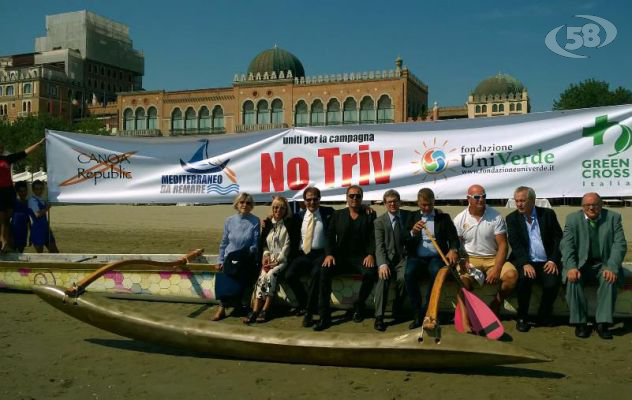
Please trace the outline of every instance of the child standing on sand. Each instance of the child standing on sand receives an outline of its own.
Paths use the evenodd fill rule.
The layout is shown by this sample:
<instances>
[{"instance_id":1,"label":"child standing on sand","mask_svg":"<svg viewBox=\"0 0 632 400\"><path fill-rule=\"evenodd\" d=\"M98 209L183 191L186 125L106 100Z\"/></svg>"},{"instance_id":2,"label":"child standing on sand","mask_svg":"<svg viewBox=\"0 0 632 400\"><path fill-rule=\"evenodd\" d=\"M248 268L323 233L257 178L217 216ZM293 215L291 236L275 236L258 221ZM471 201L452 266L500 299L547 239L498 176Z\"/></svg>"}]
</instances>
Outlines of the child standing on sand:
<instances>
[{"instance_id":1,"label":"child standing on sand","mask_svg":"<svg viewBox=\"0 0 632 400\"><path fill-rule=\"evenodd\" d=\"M47 213L50 208L50 204L43 198L44 182L37 180L32 183L33 195L29 198L28 203L29 208L32 212L31 217L32 221L31 226L31 233L30 238L33 245L38 253L42 253L45 245L50 253L58 253L59 251L56 245L54 237L50 229L47 217Z\"/></svg>"}]
</instances>

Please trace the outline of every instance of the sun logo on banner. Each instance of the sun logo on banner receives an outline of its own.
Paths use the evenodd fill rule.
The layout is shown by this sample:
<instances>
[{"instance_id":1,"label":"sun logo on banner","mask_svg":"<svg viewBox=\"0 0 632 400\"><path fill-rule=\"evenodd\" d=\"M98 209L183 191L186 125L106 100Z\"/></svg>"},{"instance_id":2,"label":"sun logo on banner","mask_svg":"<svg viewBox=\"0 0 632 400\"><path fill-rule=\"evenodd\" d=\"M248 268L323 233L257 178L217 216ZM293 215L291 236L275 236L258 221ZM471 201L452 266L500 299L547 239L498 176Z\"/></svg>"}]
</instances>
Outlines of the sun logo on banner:
<instances>
[{"instance_id":1,"label":"sun logo on banner","mask_svg":"<svg viewBox=\"0 0 632 400\"><path fill-rule=\"evenodd\" d=\"M437 138L434 138L431 146L428 146L425 141L422 141L423 146L423 150L415 150L415 153L420 157L410 163L419 165L419 170L416 170L412 175L417 175L424 174L422 182L424 182L430 177L432 177L433 183L436 182L437 178L442 177L447 180L446 172L451 162L459 161L456 158L450 159L450 153L457 151L456 147L446 151L447 140L438 146L437 143Z\"/></svg>"}]
</instances>

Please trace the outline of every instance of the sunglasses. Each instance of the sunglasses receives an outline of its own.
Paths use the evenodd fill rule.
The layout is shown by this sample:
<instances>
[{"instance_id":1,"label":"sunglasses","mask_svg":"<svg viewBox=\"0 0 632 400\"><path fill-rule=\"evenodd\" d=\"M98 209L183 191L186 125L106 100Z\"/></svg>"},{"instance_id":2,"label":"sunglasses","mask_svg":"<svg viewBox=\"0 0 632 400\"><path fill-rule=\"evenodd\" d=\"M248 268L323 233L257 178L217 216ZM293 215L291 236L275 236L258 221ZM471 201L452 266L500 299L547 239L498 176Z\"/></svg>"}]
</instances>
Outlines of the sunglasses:
<instances>
[{"instance_id":1,"label":"sunglasses","mask_svg":"<svg viewBox=\"0 0 632 400\"><path fill-rule=\"evenodd\" d=\"M486 194L477 194L473 195L467 195L468 198L473 199L477 201L481 200L486 198Z\"/></svg>"},{"instance_id":2,"label":"sunglasses","mask_svg":"<svg viewBox=\"0 0 632 400\"><path fill-rule=\"evenodd\" d=\"M347 197L351 199L362 199L362 194L348 194Z\"/></svg>"}]
</instances>

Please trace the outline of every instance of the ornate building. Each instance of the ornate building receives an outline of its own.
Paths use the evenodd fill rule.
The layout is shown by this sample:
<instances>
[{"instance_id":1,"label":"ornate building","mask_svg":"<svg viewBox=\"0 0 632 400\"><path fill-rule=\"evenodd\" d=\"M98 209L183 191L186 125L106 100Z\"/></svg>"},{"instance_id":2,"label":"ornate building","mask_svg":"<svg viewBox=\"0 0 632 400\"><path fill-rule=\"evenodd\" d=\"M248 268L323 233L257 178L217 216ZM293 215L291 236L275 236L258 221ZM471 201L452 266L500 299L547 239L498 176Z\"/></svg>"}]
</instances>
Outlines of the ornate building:
<instances>
[{"instance_id":1,"label":"ornate building","mask_svg":"<svg viewBox=\"0 0 632 400\"><path fill-rule=\"evenodd\" d=\"M47 113L69 119L74 119L85 115L85 103L115 101L117 92L142 89L142 78L144 71L144 56L138 51L133 49L128 27L87 11L80 11L49 16L45 17L47 36L35 39L35 52L31 53L0 57L0 120L14 121L17 117Z\"/></svg>"},{"instance_id":2,"label":"ornate building","mask_svg":"<svg viewBox=\"0 0 632 400\"><path fill-rule=\"evenodd\" d=\"M530 104L527 90L522 83L515 78L509 75L499 73L496 75L485 79L479 83L474 92L469 95L466 105L468 118L487 117L518 114L525 114L530 112Z\"/></svg>"},{"instance_id":3,"label":"ornate building","mask_svg":"<svg viewBox=\"0 0 632 400\"><path fill-rule=\"evenodd\" d=\"M118 126L120 135L145 136L164 136L190 134L234 133L288 127L405 122L410 118L420 116L427 111L428 88L403 65L403 61L398 58L394 70L307 76L304 67L298 58L289 52L276 47L259 53L249 65L247 72L235 75L231 87L178 91L147 91L119 93L117 103L118 113L121 117ZM94 106L90 111L95 115L103 115L106 111Z\"/></svg>"}]
</instances>

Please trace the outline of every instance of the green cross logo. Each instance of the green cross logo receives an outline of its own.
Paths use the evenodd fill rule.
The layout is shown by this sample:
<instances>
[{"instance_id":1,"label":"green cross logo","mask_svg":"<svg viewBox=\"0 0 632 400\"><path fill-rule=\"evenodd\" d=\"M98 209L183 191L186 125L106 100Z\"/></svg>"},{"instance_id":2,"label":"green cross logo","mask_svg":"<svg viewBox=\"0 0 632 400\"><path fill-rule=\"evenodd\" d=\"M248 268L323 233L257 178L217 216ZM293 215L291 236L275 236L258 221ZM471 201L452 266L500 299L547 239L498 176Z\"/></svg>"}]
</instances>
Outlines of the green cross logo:
<instances>
[{"instance_id":1,"label":"green cross logo","mask_svg":"<svg viewBox=\"0 0 632 400\"><path fill-rule=\"evenodd\" d=\"M614 144L615 153L607 155L610 157L615 156L623 152L632 147L632 129L625 125L621 124L616 121L608 121L608 115L600 116L595 119L595 123L593 127L587 127L583 128L582 137L593 137L593 145L595 146L604 144L603 137L608 128L618 125L621 129L621 134Z\"/></svg>"}]
</instances>

